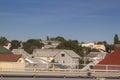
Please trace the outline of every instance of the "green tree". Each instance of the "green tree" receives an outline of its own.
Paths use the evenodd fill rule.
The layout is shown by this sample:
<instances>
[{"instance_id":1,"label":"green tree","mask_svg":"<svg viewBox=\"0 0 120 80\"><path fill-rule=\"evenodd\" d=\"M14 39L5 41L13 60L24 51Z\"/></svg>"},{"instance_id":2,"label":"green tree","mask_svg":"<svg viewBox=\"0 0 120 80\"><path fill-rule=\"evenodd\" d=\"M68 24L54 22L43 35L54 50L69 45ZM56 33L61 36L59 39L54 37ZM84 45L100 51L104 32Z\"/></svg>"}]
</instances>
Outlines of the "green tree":
<instances>
[{"instance_id":1,"label":"green tree","mask_svg":"<svg viewBox=\"0 0 120 80\"><path fill-rule=\"evenodd\" d=\"M115 34L114 39L114 44L119 44L119 38L117 34Z\"/></svg>"},{"instance_id":2,"label":"green tree","mask_svg":"<svg viewBox=\"0 0 120 80\"><path fill-rule=\"evenodd\" d=\"M65 41L61 43L60 44L57 48L63 49L67 49L72 50L76 48L77 46L78 48L78 44L75 42L71 40L67 40L69 41Z\"/></svg>"},{"instance_id":3,"label":"green tree","mask_svg":"<svg viewBox=\"0 0 120 80\"><path fill-rule=\"evenodd\" d=\"M6 37L0 37L0 45L2 46L7 45L8 41L9 42Z\"/></svg>"},{"instance_id":4,"label":"green tree","mask_svg":"<svg viewBox=\"0 0 120 80\"><path fill-rule=\"evenodd\" d=\"M64 37L59 36L54 39L57 41L64 42L65 41Z\"/></svg>"},{"instance_id":5,"label":"green tree","mask_svg":"<svg viewBox=\"0 0 120 80\"><path fill-rule=\"evenodd\" d=\"M11 41L11 45L10 49L12 50L13 49L17 49L21 46L21 42L17 40L13 40Z\"/></svg>"},{"instance_id":6,"label":"green tree","mask_svg":"<svg viewBox=\"0 0 120 80\"><path fill-rule=\"evenodd\" d=\"M58 36L54 38L49 39L52 40L63 42L65 41L64 37Z\"/></svg>"},{"instance_id":7,"label":"green tree","mask_svg":"<svg viewBox=\"0 0 120 80\"><path fill-rule=\"evenodd\" d=\"M23 43L23 46L24 50L31 54L32 54L33 50L39 48L41 48L45 45L42 43L40 43L40 40L34 39L31 39L27 40L27 41Z\"/></svg>"}]
</instances>

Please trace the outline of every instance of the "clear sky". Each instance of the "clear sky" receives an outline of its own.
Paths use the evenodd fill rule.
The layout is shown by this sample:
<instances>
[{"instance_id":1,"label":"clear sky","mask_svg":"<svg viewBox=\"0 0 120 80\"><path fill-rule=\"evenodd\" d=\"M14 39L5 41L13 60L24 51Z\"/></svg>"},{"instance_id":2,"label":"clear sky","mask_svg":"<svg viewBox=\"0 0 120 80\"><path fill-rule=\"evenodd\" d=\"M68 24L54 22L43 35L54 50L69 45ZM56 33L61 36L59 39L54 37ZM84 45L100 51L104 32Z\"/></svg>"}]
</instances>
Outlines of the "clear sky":
<instances>
[{"instance_id":1,"label":"clear sky","mask_svg":"<svg viewBox=\"0 0 120 80\"><path fill-rule=\"evenodd\" d=\"M0 36L4 36L11 40L17 39L18 40L25 40L33 38L40 39L38 38L45 39L46 39L46 36L52 37L61 36L66 38L67 39L72 39L77 40L81 42L89 42L106 41L110 43L113 43L113 38L115 34L119 34L117 35L120 36L120 0L0 0Z\"/></svg>"}]
</instances>

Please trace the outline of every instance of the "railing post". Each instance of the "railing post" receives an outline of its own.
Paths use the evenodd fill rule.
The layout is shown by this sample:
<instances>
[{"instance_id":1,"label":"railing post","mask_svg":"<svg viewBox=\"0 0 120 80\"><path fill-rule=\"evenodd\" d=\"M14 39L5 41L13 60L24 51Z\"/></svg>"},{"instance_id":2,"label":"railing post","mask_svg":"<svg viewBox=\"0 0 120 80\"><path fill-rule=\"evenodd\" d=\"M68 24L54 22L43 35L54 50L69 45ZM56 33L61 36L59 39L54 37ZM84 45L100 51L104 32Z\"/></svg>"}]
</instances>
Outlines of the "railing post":
<instances>
[{"instance_id":1,"label":"railing post","mask_svg":"<svg viewBox=\"0 0 120 80\"><path fill-rule=\"evenodd\" d=\"M47 63L47 72L49 69L49 63Z\"/></svg>"},{"instance_id":2,"label":"railing post","mask_svg":"<svg viewBox=\"0 0 120 80\"><path fill-rule=\"evenodd\" d=\"M108 65L106 65L106 72L108 72Z\"/></svg>"}]
</instances>

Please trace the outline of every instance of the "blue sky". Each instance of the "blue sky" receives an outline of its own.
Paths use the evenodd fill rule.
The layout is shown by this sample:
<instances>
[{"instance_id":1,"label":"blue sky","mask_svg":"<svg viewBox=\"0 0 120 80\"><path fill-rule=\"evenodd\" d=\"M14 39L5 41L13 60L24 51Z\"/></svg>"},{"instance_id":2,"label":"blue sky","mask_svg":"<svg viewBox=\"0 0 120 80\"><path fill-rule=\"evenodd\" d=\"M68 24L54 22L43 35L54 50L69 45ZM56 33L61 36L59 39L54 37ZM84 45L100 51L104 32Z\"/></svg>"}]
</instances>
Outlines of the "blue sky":
<instances>
[{"instance_id":1,"label":"blue sky","mask_svg":"<svg viewBox=\"0 0 120 80\"><path fill-rule=\"evenodd\" d=\"M113 38L115 34L119 34L117 35L120 36L120 0L0 0L0 36L4 36L11 40L17 39L18 40L24 40L22 41L33 38L39 39L37 38L46 39L46 36L52 37L61 36L65 37L67 39L72 39L77 40L81 42L89 42L106 41L110 43L113 43Z\"/></svg>"}]
</instances>

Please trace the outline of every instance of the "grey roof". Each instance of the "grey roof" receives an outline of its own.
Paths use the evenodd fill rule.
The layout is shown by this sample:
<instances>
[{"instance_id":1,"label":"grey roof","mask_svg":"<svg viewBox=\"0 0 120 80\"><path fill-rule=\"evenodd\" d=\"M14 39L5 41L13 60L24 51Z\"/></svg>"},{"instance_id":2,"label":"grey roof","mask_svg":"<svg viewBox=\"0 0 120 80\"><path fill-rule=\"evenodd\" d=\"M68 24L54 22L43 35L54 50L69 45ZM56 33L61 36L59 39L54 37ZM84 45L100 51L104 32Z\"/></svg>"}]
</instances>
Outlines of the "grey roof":
<instances>
[{"instance_id":1,"label":"grey roof","mask_svg":"<svg viewBox=\"0 0 120 80\"><path fill-rule=\"evenodd\" d=\"M80 59L80 56L73 51L72 50L68 50L58 49L35 49L33 52L34 57L35 56L44 57L53 57L58 54L62 51L66 52L69 56L74 57L79 57Z\"/></svg>"},{"instance_id":2,"label":"grey roof","mask_svg":"<svg viewBox=\"0 0 120 80\"><path fill-rule=\"evenodd\" d=\"M47 64L48 62L39 58L26 58L26 61L30 62L28 63L32 63L43 64Z\"/></svg>"},{"instance_id":3,"label":"grey roof","mask_svg":"<svg viewBox=\"0 0 120 80\"><path fill-rule=\"evenodd\" d=\"M92 58L97 56L102 53L100 52L91 52L85 57L89 57Z\"/></svg>"},{"instance_id":4,"label":"grey roof","mask_svg":"<svg viewBox=\"0 0 120 80\"><path fill-rule=\"evenodd\" d=\"M23 50L25 49L14 49L12 50L13 54L21 55L20 54L25 58L31 56L25 51Z\"/></svg>"},{"instance_id":5,"label":"grey roof","mask_svg":"<svg viewBox=\"0 0 120 80\"><path fill-rule=\"evenodd\" d=\"M33 52L34 57L35 56L44 57L54 57L58 52L59 54L60 50L52 49L35 49Z\"/></svg>"},{"instance_id":6,"label":"grey roof","mask_svg":"<svg viewBox=\"0 0 120 80\"><path fill-rule=\"evenodd\" d=\"M81 57L72 50L62 50L64 51L69 55L72 57L79 57L79 58Z\"/></svg>"}]
</instances>

